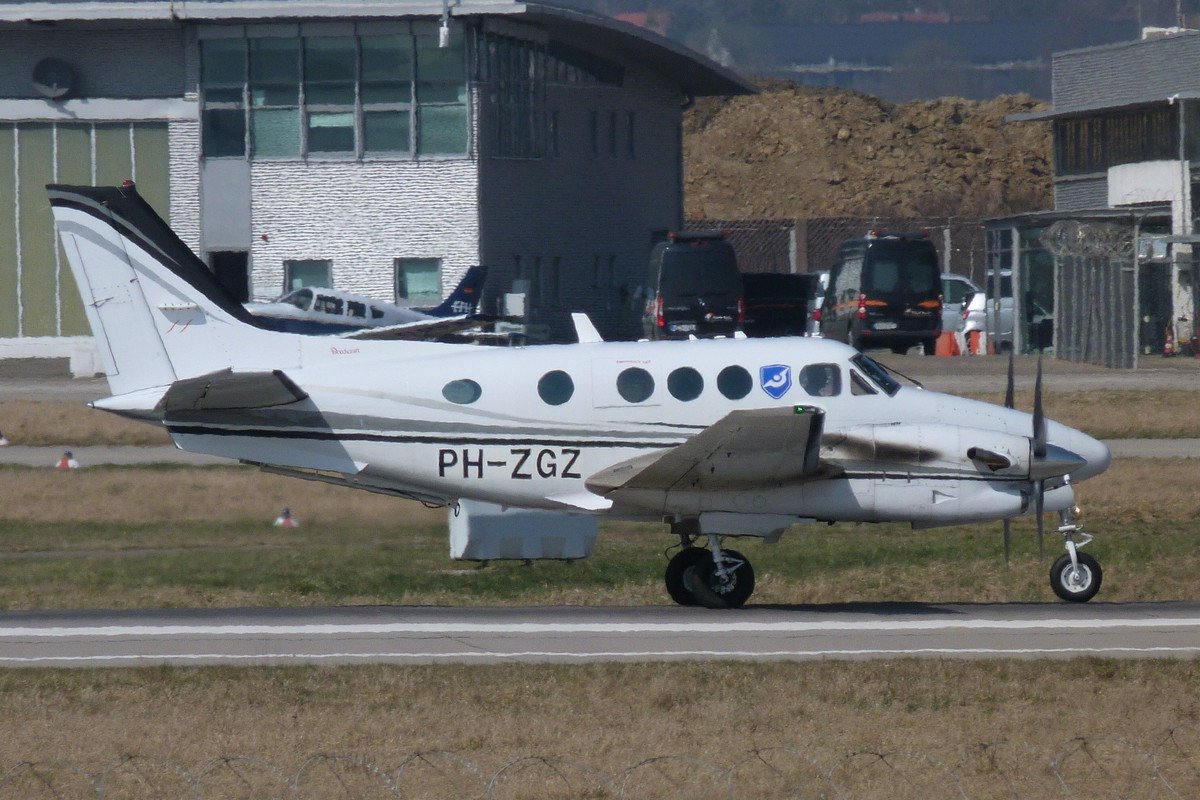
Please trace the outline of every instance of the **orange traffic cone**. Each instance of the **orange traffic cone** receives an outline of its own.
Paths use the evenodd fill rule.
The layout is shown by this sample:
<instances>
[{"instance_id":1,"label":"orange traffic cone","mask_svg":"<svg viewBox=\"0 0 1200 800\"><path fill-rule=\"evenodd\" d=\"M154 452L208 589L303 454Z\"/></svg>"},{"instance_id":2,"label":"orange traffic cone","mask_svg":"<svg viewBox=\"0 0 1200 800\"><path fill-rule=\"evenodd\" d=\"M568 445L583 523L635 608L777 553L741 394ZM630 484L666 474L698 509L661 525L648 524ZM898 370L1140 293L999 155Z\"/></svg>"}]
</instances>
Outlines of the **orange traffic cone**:
<instances>
[{"instance_id":1,"label":"orange traffic cone","mask_svg":"<svg viewBox=\"0 0 1200 800\"><path fill-rule=\"evenodd\" d=\"M940 356L956 356L961 354L953 331L943 330L937 338L935 348L935 355Z\"/></svg>"},{"instance_id":2,"label":"orange traffic cone","mask_svg":"<svg viewBox=\"0 0 1200 800\"><path fill-rule=\"evenodd\" d=\"M295 528L299 526L299 522L292 515L289 508L285 506L280 515L275 520L273 524L277 527Z\"/></svg>"},{"instance_id":3,"label":"orange traffic cone","mask_svg":"<svg viewBox=\"0 0 1200 800\"><path fill-rule=\"evenodd\" d=\"M64 452L62 458L57 462L56 467L57 469L62 470L77 469L79 465L70 450Z\"/></svg>"}]
</instances>

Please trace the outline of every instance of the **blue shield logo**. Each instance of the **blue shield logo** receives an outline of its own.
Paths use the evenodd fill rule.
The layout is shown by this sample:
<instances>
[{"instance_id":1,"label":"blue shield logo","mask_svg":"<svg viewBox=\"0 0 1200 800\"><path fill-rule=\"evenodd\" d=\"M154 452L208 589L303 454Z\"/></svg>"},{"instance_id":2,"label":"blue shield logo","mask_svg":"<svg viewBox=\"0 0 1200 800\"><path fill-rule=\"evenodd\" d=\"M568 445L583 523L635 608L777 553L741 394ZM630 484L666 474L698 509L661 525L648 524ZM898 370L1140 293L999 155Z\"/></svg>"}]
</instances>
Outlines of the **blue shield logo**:
<instances>
[{"instance_id":1,"label":"blue shield logo","mask_svg":"<svg viewBox=\"0 0 1200 800\"><path fill-rule=\"evenodd\" d=\"M791 369L788 365L777 364L760 367L760 385L764 392L772 398L777 400L783 397L792 386Z\"/></svg>"}]
</instances>

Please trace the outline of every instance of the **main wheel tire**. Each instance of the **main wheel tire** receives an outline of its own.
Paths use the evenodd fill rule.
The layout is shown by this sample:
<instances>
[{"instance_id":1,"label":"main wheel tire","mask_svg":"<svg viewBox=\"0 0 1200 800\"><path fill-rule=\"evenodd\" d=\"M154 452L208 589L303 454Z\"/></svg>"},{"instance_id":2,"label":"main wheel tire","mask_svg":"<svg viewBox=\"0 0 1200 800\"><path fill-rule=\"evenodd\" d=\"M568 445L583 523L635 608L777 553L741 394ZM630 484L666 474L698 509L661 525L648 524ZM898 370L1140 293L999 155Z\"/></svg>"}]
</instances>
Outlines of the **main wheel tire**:
<instances>
[{"instance_id":1,"label":"main wheel tire","mask_svg":"<svg viewBox=\"0 0 1200 800\"><path fill-rule=\"evenodd\" d=\"M724 581L718 575L714 561L708 551L703 551L706 557L703 562L690 568L690 572L685 572L685 579L697 603L713 609L738 608L744 605L754 591L755 577L752 565L740 552L732 550L724 550L726 557L741 562Z\"/></svg>"},{"instance_id":2,"label":"main wheel tire","mask_svg":"<svg viewBox=\"0 0 1200 800\"><path fill-rule=\"evenodd\" d=\"M1064 554L1055 561L1050 571L1050 580L1053 591L1062 600L1072 602L1087 602L1095 596L1101 587L1103 572L1097 560L1089 554L1077 552L1078 568L1078 575L1075 575L1069 554Z\"/></svg>"},{"instance_id":3,"label":"main wheel tire","mask_svg":"<svg viewBox=\"0 0 1200 800\"><path fill-rule=\"evenodd\" d=\"M664 576L667 592L676 603L683 606L694 606L700 604L692 592L685 577L686 570L704 563L711 564L711 557L708 550L697 547L686 547L678 552L669 560Z\"/></svg>"}]
</instances>

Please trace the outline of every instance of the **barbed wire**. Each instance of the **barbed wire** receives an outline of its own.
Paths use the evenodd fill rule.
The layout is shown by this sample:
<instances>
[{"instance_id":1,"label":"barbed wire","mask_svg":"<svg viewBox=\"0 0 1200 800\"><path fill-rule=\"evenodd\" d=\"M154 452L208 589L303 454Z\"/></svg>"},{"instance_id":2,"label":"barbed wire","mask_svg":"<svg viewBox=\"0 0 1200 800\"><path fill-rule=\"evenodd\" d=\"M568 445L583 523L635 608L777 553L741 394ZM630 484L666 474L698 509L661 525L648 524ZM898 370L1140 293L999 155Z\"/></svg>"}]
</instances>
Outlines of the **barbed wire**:
<instances>
[{"instance_id":1,"label":"barbed wire","mask_svg":"<svg viewBox=\"0 0 1200 800\"><path fill-rule=\"evenodd\" d=\"M789 797L793 798L921 800L970 800L1062 798L1066 800L1150 800L1200 797L1200 724L1172 728L1145 746L1120 735L1078 736L1051 748L1010 740L964 744L937 755L916 751L857 751L820 758L797 746L760 747L740 752L726 765L687 755L656 755L610 775L575 759L546 755L523 755L492 768L454 751L413 751L390 768L364 756L321 753L309 755L291 770L256 756L221 756L191 767L161 757L126 754L95 773L63 761L22 761L0 772L0 798L27 800L131 800L172 798L238 800L333 800L337 798L442 798L486 800L576 798L646 798L685 797L693 800Z\"/></svg>"}]
</instances>

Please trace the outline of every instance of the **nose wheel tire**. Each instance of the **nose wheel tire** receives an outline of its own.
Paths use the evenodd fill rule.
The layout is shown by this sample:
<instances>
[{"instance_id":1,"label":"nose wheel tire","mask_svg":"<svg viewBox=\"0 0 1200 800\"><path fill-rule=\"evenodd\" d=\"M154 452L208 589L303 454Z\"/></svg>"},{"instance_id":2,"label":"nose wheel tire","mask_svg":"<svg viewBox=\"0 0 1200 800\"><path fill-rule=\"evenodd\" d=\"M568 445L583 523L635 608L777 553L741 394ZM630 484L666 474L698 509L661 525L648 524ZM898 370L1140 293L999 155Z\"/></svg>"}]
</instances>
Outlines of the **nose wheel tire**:
<instances>
[{"instance_id":1,"label":"nose wheel tire","mask_svg":"<svg viewBox=\"0 0 1200 800\"><path fill-rule=\"evenodd\" d=\"M711 564L711 557L708 550L697 547L686 547L674 555L667 564L665 575L665 583L668 594L677 604L684 606L694 606L699 604L690 587L691 582L690 577L684 579L688 574L688 570L706 562Z\"/></svg>"},{"instance_id":2,"label":"nose wheel tire","mask_svg":"<svg viewBox=\"0 0 1200 800\"><path fill-rule=\"evenodd\" d=\"M1097 560L1090 555L1082 552L1077 552L1078 569L1073 568L1070 556L1065 553L1055 561L1050 571L1050 580L1053 591L1060 599L1070 602L1086 602L1093 598L1101 587L1103 573Z\"/></svg>"},{"instance_id":3,"label":"nose wheel tire","mask_svg":"<svg viewBox=\"0 0 1200 800\"><path fill-rule=\"evenodd\" d=\"M755 582L754 571L749 561L739 552L732 550L723 550L726 563L725 576L721 575L708 551L702 551L707 558L685 571L684 581L698 605L715 609L741 608L753 593Z\"/></svg>"}]
</instances>

